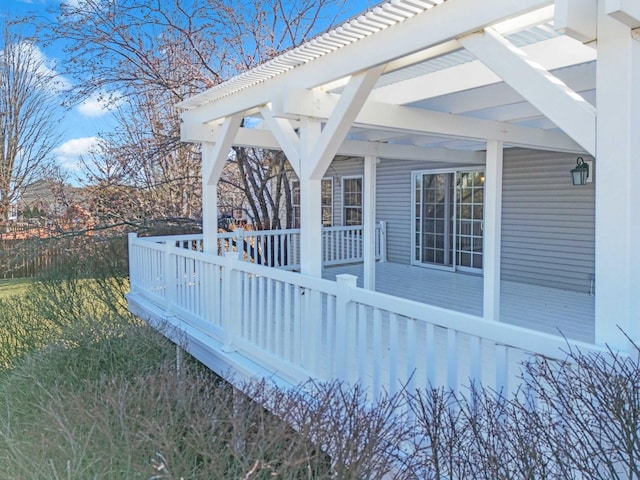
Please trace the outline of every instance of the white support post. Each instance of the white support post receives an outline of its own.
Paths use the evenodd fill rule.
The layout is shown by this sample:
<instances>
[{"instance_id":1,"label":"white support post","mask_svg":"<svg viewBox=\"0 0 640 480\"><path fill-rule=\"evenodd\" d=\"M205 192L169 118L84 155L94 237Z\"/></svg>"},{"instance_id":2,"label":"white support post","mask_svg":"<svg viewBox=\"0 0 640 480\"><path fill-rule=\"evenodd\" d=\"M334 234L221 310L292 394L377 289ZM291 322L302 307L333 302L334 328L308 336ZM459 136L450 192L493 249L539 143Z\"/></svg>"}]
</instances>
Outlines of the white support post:
<instances>
[{"instance_id":1,"label":"white support post","mask_svg":"<svg viewBox=\"0 0 640 480\"><path fill-rule=\"evenodd\" d=\"M364 276L363 281L365 290L366 289L375 291L376 287L375 279L376 257L375 253L376 239L376 176L377 158L372 156L367 156L364 160L363 202L363 267Z\"/></svg>"},{"instance_id":2,"label":"white support post","mask_svg":"<svg viewBox=\"0 0 640 480\"><path fill-rule=\"evenodd\" d=\"M500 280L501 272L501 227L502 193L503 143L499 141L487 141L484 193L484 221L483 244L484 285L483 306L483 315L485 319L499 321L500 317L500 310L501 284Z\"/></svg>"},{"instance_id":3,"label":"white support post","mask_svg":"<svg viewBox=\"0 0 640 480\"><path fill-rule=\"evenodd\" d=\"M630 28L604 12L605 2L601 2L598 17L597 105L598 109L597 126L596 187L596 226L595 343L602 345L607 344L613 348L629 348L624 333L637 342L640 338L640 252L639 242L640 237L640 192L636 180L638 159L640 155L640 97L640 41L634 40Z\"/></svg>"},{"instance_id":4,"label":"white support post","mask_svg":"<svg viewBox=\"0 0 640 480\"><path fill-rule=\"evenodd\" d=\"M357 277L353 275L345 274L336 275L336 281L338 285L338 292L336 300L336 346L335 350L336 354L337 376L338 380L349 381L349 373L347 352L351 350L351 346L349 342L356 340L348 336L349 328L348 322L356 322L356 311L355 304L351 301L349 293L351 288L357 287Z\"/></svg>"},{"instance_id":5,"label":"white support post","mask_svg":"<svg viewBox=\"0 0 640 480\"><path fill-rule=\"evenodd\" d=\"M312 170L314 166L311 162L310 152L315 146L321 134L321 127L320 120L306 118L301 121L301 164L300 189L301 231L300 235L301 241L301 273L316 277L322 277L322 221L321 198L321 176L312 178Z\"/></svg>"},{"instance_id":6,"label":"white support post","mask_svg":"<svg viewBox=\"0 0 640 480\"><path fill-rule=\"evenodd\" d=\"M137 267L138 263L134 258L134 251L133 244L137 238L137 233L132 232L128 234L128 253L129 275L130 292L135 293L138 289L138 278L139 272Z\"/></svg>"},{"instance_id":7,"label":"white support post","mask_svg":"<svg viewBox=\"0 0 640 480\"><path fill-rule=\"evenodd\" d=\"M217 190L217 181L211 184L207 183L203 176L202 189L202 218L203 240L203 253L218 254L218 213ZM203 163L208 160L212 148L212 144L202 144L202 149Z\"/></svg>"},{"instance_id":8,"label":"white support post","mask_svg":"<svg viewBox=\"0 0 640 480\"><path fill-rule=\"evenodd\" d=\"M218 223L217 184L225 164L228 160L233 141L242 121L242 114L236 114L224 119L223 124L217 130L213 139L214 143L202 142L202 187L203 221L203 249L204 253L217 254L218 249L217 238Z\"/></svg>"},{"instance_id":9,"label":"white support post","mask_svg":"<svg viewBox=\"0 0 640 480\"><path fill-rule=\"evenodd\" d=\"M164 265L165 273L164 279L165 287L165 310L168 312L172 312L175 303L177 290L177 284L178 280L177 276L176 257L172 252L172 248L173 246L169 240L165 244L165 267Z\"/></svg>"},{"instance_id":10,"label":"white support post","mask_svg":"<svg viewBox=\"0 0 640 480\"><path fill-rule=\"evenodd\" d=\"M222 316L221 321L223 327L224 337L224 344L221 351L228 353L236 351L237 349L234 344L234 340L237 335L238 325L239 319L237 313L238 310L236 306L241 299L237 298L240 290L239 285L239 274L233 267L234 253L229 251L222 254L225 258L222 290L221 307L221 312Z\"/></svg>"}]
</instances>

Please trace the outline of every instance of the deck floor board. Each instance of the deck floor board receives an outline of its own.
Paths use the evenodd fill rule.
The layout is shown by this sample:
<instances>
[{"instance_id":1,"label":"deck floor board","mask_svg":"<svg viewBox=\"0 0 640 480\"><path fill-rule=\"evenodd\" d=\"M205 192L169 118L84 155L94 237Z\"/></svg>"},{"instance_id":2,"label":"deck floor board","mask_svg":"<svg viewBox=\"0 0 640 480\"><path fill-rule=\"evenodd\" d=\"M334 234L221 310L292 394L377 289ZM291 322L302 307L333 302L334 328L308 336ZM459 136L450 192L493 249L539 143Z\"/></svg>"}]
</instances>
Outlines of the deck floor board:
<instances>
[{"instance_id":1,"label":"deck floor board","mask_svg":"<svg viewBox=\"0 0 640 480\"><path fill-rule=\"evenodd\" d=\"M595 297L588 294L502 280L501 287L500 321L556 335L563 335L570 339L593 343L595 326L594 315ZM376 291L408 299L478 316L482 316L483 306L483 280L481 276L385 262L376 264ZM363 287L363 267L361 263L324 268L323 278L334 280L337 274L351 274L358 276L358 286Z\"/></svg>"}]
</instances>

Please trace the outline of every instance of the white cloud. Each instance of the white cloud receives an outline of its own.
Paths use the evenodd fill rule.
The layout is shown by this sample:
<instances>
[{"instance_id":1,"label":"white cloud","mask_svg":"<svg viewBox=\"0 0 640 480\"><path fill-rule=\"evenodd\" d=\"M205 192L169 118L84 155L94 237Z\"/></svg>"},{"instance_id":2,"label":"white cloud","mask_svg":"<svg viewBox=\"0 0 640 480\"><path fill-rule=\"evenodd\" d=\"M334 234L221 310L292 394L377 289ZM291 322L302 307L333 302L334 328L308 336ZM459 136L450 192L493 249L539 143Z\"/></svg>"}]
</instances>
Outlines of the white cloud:
<instances>
[{"instance_id":1,"label":"white cloud","mask_svg":"<svg viewBox=\"0 0 640 480\"><path fill-rule=\"evenodd\" d=\"M80 114L86 117L98 117L103 115L116 108L121 101L120 95L116 94L109 94L101 92L94 94L79 105L77 109Z\"/></svg>"},{"instance_id":2,"label":"white cloud","mask_svg":"<svg viewBox=\"0 0 640 480\"><path fill-rule=\"evenodd\" d=\"M53 92L57 94L72 87L72 83L68 79L61 75L56 70L56 62L46 56L39 47L30 42L23 42L19 44L20 51L32 59L32 65L37 66L36 72L37 70L43 77L52 79L50 86Z\"/></svg>"},{"instance_id":3,"label":"white cloud","mask_svg":"<svg viewBox=\"0 0 640 480\"><path fill-rule=\"evenodd\" d=\"M82 167L80 160L81 157L90 153L98 148L102 141L100 138L94 136L88 137L72 139L65 142L54 150L58 164L65 169L74 172L80 171Z\"/></svg>"}]
</instances>

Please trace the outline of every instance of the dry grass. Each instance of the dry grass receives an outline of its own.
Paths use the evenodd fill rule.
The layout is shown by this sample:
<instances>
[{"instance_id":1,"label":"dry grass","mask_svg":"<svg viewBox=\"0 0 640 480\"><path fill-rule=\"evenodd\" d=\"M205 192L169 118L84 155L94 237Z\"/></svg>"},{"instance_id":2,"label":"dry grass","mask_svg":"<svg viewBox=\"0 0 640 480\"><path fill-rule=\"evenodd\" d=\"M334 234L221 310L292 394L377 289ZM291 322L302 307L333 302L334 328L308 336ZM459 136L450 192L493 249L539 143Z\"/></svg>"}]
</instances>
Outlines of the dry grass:
<instances>
[{"instance_id":1,"label":"dry grass","mask_svg":"<svg viewBox=\"0 0 640 480\"><path fill-rule=\"evenodd\" d=\"M155 331L125 313L122 300L127 280L114 275L89 276L78 264L69 268L31 286L22 295L0 300L0 475L13 480L132 479L345 480L408 479L494 479L640 478L640 348L632 358L613 355L586 356L570 351L568 363L539 359L523 366L525 383L519 397L506 399L481 389L467 391L467 396L444 391L404 392L371 405L364 391L337 383L304 385L292 391L277 390L264 383L252 383L237 390L190 358L177 368L175 347Z\"/></svg>"},{"instance_id":2,"label":"dry grass","mask_svg":"<svg viewBox=\"0 0 640 480\"><path fill-rule=\"evenodd\" d=\"M29 286L33 281L29 279L0 279L0 300L10 299L10 298L23 295L26 291Z\"/></svg>"}]
</instances>

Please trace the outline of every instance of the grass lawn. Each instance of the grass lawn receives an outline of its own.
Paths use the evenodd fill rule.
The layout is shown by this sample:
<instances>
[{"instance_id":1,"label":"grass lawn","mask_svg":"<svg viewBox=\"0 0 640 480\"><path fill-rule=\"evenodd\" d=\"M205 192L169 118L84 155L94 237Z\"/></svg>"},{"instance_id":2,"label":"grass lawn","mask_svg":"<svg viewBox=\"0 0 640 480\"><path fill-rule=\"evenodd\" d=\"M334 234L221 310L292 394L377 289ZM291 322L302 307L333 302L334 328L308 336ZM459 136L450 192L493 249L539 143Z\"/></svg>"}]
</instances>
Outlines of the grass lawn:
<instances>
[{"instance_id":1,"label":"grass lawn","mask_svg":"<svg viewBox=\"0 0 640 480\"><path fill-rule=\"evenodd\" d=\"M33 280L28 278L22 278L18 279L0 279L0 299L6 299L18 295L25 293L27 287L31 284Z\"/></svg>"}]
</instances>

